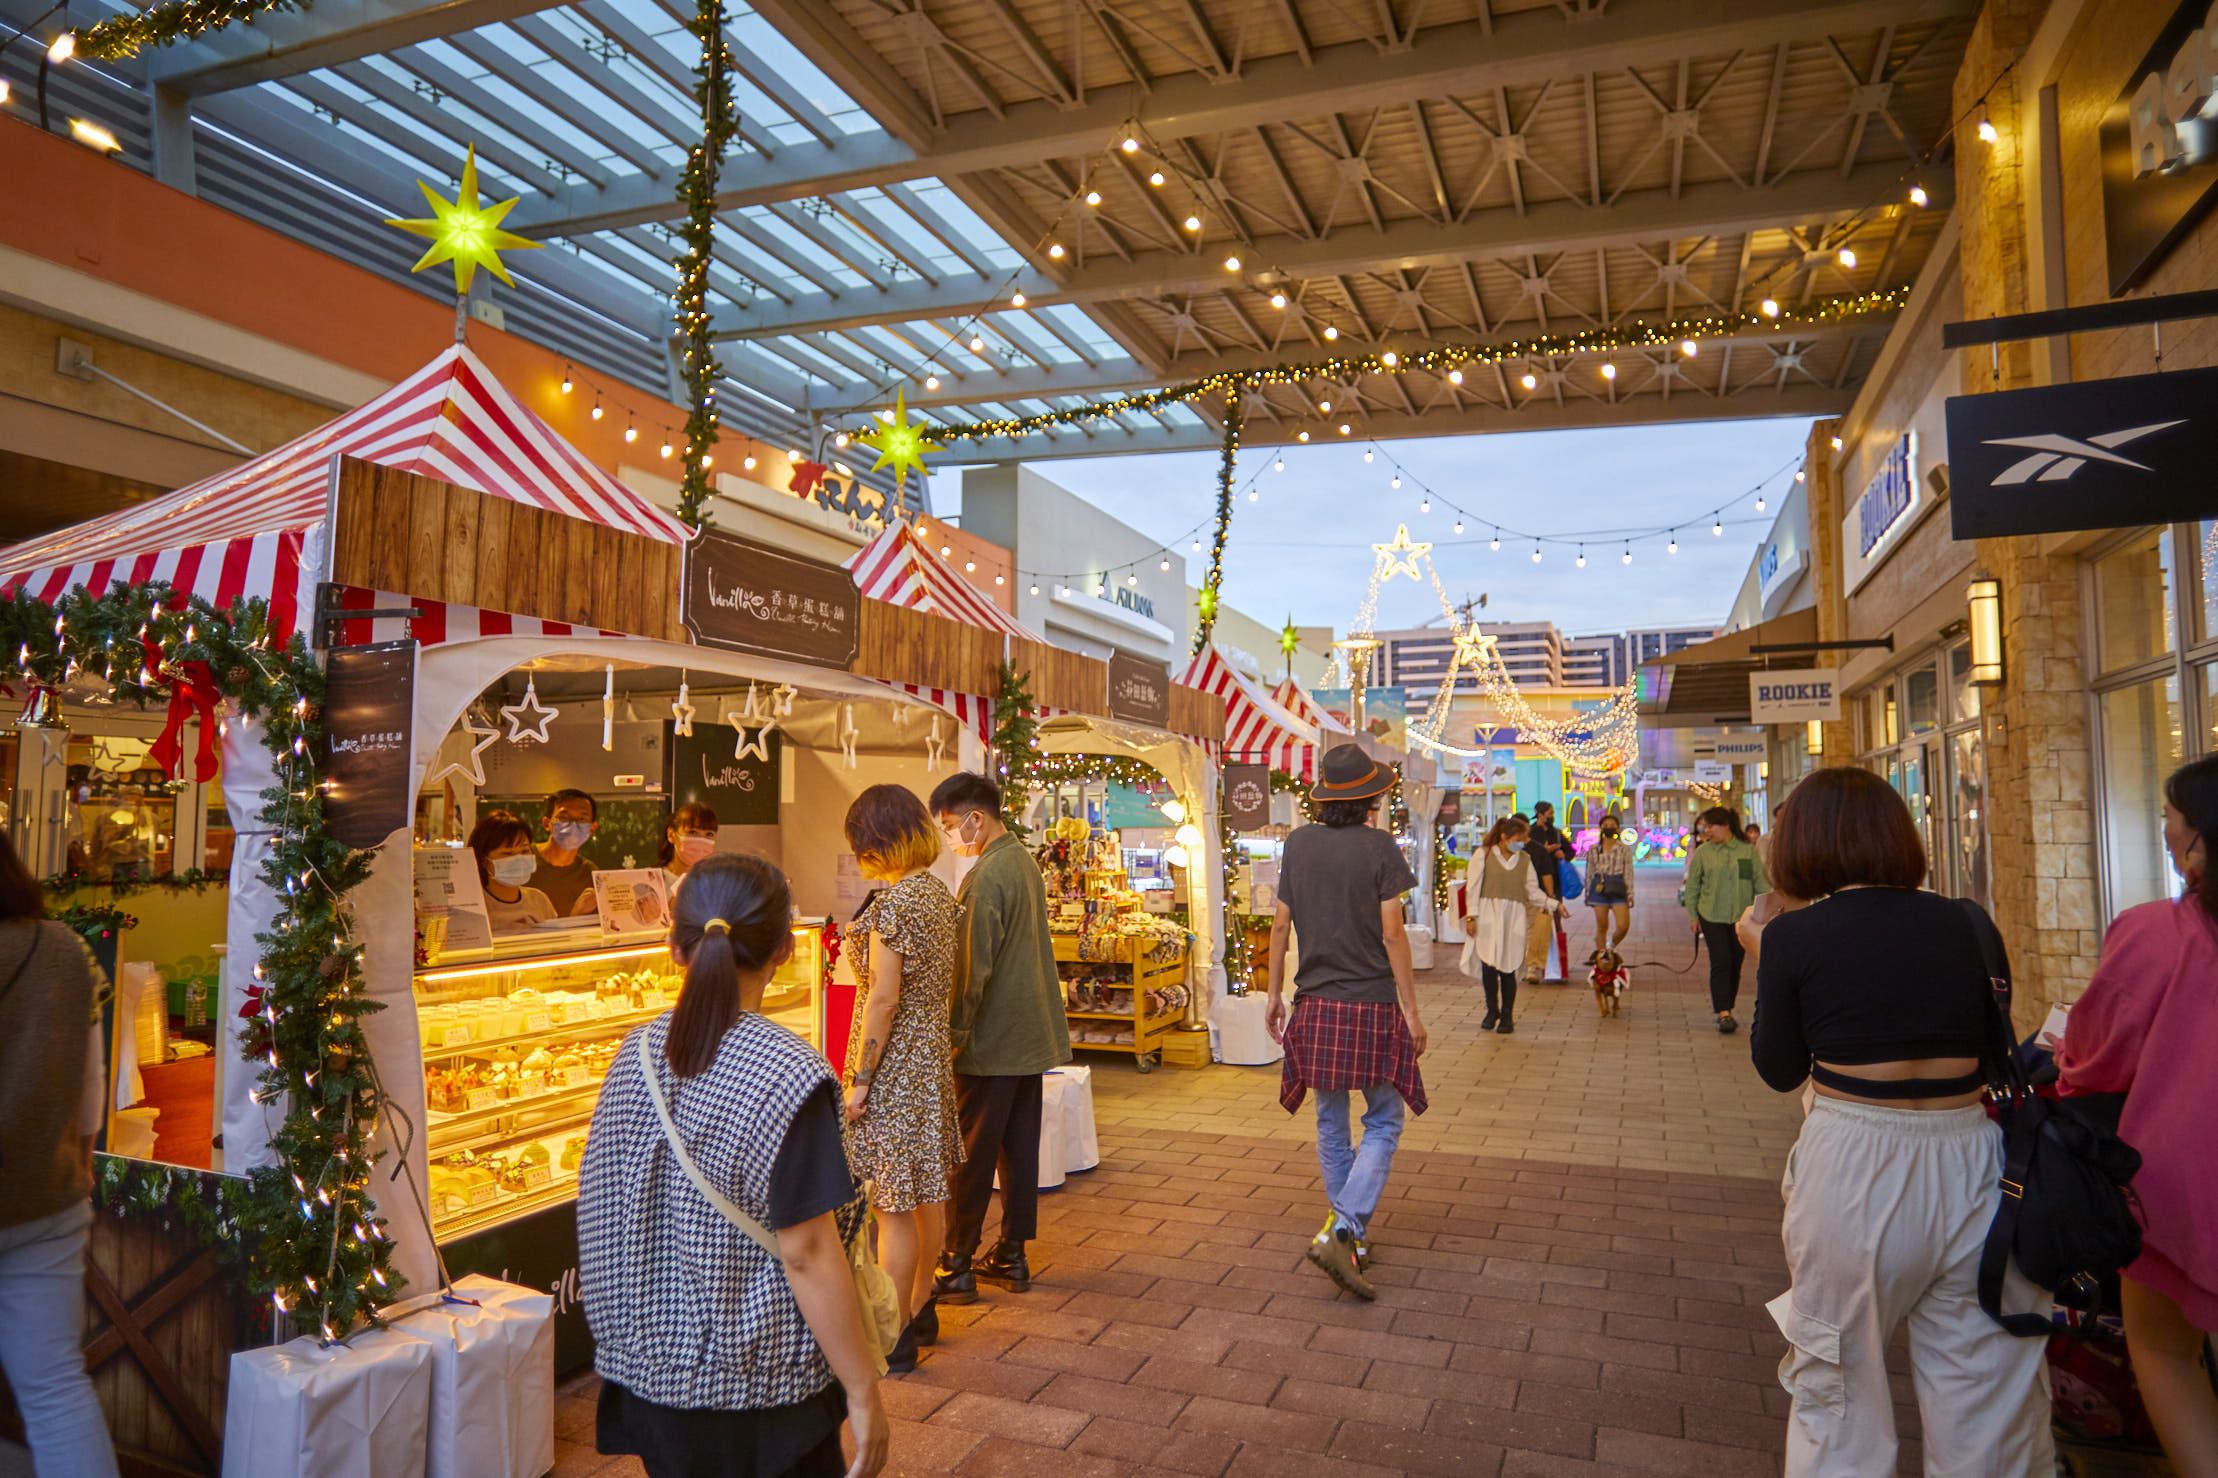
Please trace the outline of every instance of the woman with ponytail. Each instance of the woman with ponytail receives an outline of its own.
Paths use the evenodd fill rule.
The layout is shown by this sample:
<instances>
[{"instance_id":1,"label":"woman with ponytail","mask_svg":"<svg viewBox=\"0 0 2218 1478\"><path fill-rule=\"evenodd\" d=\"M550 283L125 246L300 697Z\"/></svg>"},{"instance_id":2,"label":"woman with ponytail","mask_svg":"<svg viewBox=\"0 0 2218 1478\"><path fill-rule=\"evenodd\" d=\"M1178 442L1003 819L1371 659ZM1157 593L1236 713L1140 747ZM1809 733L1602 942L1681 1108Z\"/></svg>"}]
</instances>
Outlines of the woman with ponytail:
<instances>
[{"instance_id":1,"label":"woman with ponytail","mask_svg":"<svg viewBox=\"0 0 2218 1478\"><path fill-rule=\"evenodd\" d=\"M758 1013L767 981L792 952L789 886L777 868L756 856L714 855L690 867L676 893L669 947L685 973L677 1008L627 1036L603 1085L580 1168L578 1212L583 1299L603 1386L598 1413L598 1450L640 1456L650 1478L869 1476L886 1461L889 1428L877 1389L878 1360L859 1308L847 1249L862 1232L863 1206L842 1145L838 1081L809 1044ZM853 1435L853 1462L842 1458L842 1423Z\"/></svg>"},{"instance_id":2,"label":"woman with ponytail","mask_svg":"<svg viewBox=\"0 0 2218 1478\"><path fill-rule=\"evenodd\" d=\"M2142 1167L2132 1181L2144 1221L2143 1252L2120 1278L2125 1332L2142 1396L2164 1446L2183 1478L2218 1476L2218 1401L2206 1365L2209 1334L2218 1328L2218 1181L2209 1142L2218 1089L2218 865L2218 756L2205 756L2177 770L2165 784L2163 843L2186 886L2184 896L2141 904L2120 914L2109 927L2096 971L2071 1011L2057 1059L2064 1093L2125 1095L2118 1135L2142 1154Z\"/></svg>"}]
</instances>

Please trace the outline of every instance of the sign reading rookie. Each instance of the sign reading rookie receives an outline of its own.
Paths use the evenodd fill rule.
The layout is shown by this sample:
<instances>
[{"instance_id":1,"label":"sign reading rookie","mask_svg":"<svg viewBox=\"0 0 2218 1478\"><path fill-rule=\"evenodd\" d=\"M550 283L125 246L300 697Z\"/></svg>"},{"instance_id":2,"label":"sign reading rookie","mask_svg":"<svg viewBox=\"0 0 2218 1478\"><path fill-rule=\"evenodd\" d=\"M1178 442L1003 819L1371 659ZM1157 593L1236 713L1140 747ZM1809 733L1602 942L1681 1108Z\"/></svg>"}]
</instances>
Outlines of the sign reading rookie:
<instances>
[{"instance_id":1,"label":"sign reading rookie","mask_svg":"<svg viewBox=\"0 0 2218 1478\"><path fill-rule=\"evenodd\" d=\"M1837 721L1843 717L1835 668L1763 671L1749 675L1751 721L1760 724L1798 724L1812 720Z\"/></svg>"}]
</instances>

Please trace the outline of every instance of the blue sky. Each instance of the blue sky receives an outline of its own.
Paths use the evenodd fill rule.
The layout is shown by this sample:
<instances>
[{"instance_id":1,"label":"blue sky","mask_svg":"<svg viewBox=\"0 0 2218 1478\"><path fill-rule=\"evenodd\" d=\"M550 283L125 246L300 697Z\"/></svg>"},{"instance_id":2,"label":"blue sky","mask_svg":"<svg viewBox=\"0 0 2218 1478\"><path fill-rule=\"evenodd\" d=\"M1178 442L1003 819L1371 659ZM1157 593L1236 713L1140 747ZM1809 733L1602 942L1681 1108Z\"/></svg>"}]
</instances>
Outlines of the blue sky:
<instances>
[{"instance_id":1,"label":"blue sky","mask_svg":"<svg viewBox=\"0 0 2218 1478\"><path fill-rule=\"evenodd\" d=\"M1807 439L1807 418L1400 440L1377 443L1368 465L1360 442L1286 447L1283 473L1272 470L1275 448L1243 450L1238 481L1254 480L1258 501L1239 496L1228 546L1225 591L1229 603L1259 620L1347 625L1363 597L1376 544L1392 540L1397 522L1407 522L1412 541L1431 540L1442 581L1453 601L1486 593L1488 620L1551 620L1568 633L1723 621L1759 538L1767 531ZM1218 456L1212 452L1060 460L1036 464L1035 471L1179 549L1213 507ZM1439 611L1433 592L1404 576L1382 588L1377 629L1421 624ZM1512 534L1573 535L1604 529L1639 529L1645 534L1599 536L1586 547L1587 566L1576 568L1577 548L1545 543L1541 565L1531 563L1534 544ZM959 498L959 474L946 467L932 490L943 512ZM1757 514L1748 490L1773 473L1767 513ZM1675 557L1658 528L1681 521ZM1465 510L1465 533L1458 538L1448 499ZM1501 551L1489 550L1493 519L1503 526ZM1723 508L1725 533L1711 535L1712 514ZM1434 494L1431 514L1421 512L1422 486ZM1400 491L1390 487L1397 461L1405 473ZM1634 561L1621 563L1629 541Z\"/></svg>"}]
</instances>

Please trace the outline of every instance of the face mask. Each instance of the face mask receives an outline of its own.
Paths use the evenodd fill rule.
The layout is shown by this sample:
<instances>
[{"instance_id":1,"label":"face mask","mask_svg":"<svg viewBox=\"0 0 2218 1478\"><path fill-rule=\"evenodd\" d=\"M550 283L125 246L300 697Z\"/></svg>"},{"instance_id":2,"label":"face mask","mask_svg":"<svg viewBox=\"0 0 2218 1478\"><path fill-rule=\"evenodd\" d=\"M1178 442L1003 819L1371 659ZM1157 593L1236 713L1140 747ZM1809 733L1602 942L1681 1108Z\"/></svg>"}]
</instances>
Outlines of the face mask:
<instances>
[{"instance_id":1,"label":"face mask","mask_svg":"<svg viewBox=\"0 0 2218 1478\"><path fill-rule=\"evenodd\" d=\"M716 839L697 835L680 836L675 843L675 857L689 868L712 854L716 846Z\"/></svg>"},{"instance_id":2,"label":"face mask","mask_svg":"<svg viewBox=\"0 0 2218 1478\"><path fill-rule=\"evenodd\" d=\"M1603 828L1600 835L1606 840L1615 840L1620 834L1618 829L1614 828Z\"/></svg>"},{"instance_id":3,"label":"face mask","mask_svg":"<svg viewBox=\"0 0 2218 1478\"><path fill-rule=\"evenodd\" d=\"M550 835L554 845L568 851L577 851L589 840L593 830L593 824L589 822L559 821L550 826Z\"/></svg>"},{"instance_id":4,"label":"face mask","mask_svg":"<svg viewBox=\"0 0 2218 1478\"><path fill-rule=\"evenodd\" d=\"M949 847L957 856L974 857L982 852L981 836L983 827L977 813L972 813L949 837Z\"/></svg>"},{"instance_id":5,"label":"face mask","mask_svg":"<svg viewBox=\"0 0 2218 1478\"><path fill-rule=\"evenodd\" d=\"M528 853L493 860L489 867L493 880L511 887L521 887L529 883L536 869L537 859Z\"/></svg>"}]
</instances>

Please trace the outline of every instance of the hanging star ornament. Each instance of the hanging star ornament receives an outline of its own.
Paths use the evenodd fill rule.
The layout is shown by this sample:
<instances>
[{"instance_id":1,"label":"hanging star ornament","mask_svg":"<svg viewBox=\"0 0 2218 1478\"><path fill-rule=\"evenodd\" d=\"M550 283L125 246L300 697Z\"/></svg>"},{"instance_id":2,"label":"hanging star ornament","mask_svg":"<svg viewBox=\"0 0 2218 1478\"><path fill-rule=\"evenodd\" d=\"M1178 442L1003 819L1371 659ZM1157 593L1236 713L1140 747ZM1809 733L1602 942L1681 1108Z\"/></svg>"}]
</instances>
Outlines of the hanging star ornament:
<instances>
[{"instance_id":1,"label":"hanging star ornament","mask_svg":"<svg viewBox=\"0 0 2218 1478\"><path fill-rule=\"evenodd\" d=\"M769 739L777 727L776 720L758 711L754 689L751 685L746 706L739 714L725 713L725 720L735 732L734 761L743 761L753 756L767 763ZM752 729L754 738L748 738Z\"/></svg>"},{"instance_id":2,"label":"hanging star ornament","mask_svg":"<svg viewBox=\"0 0 2218 1478\"><path fill-rule=\"evenodd\" d=\"M434 214L429 218L411 219L389 218L384 223L428 239L432 244L410 270L414 272L452 261L458 294L467 294L476 270L481 265L508 286L516 285L498 256L502 250L537 249L541 244L500 228L500 223L521 197L480 207L473 144L469 149L454 200L444 200L427 182L418 182Z\"/></svg>"},{"instance_id":3,"label":"hanging star ornament","mask_svg":"<svg viewBox=\"0 0 2218 1478\"><path fill-rule=\"evenodd\" d=\"M1428 556L1433 546L1430 542L1411 543L1405 523L1397 526L1397 534L1392 544L1376 544L1372 546L1381 564L1376 577L1382 583L1406 572L1413 581L1422 581L1419 560Z\"/></svg>"},{"instance_id":4,"label":"hanging star ornament","mask_svg":"<svg viewBox=\"0 0 2218 1478\"><path fill-rule=\"evenodd\" d=\"M846 768L851 771L859 767L856 749L859 732L854 725L852 704L842 705L838 741Z\"/></svg>"},{"instance_id":5,"label":"hanging star ornament","mask_svg":"<svg viewBox=\"0 0 2218 1478\"><path fill-rule=\"evenodd\" d=\"M1280 634L1280 644L1282 655L1291 658L1299 649L1301 636L1293 619L1290 614Z\"/></svg>"},{"instance_id":6,"label":"hanging star ornament","mask_svg":"<svg viewBox=\"0 0 2218 1478\"><path fill-rule=\"evenodd\" d=\"M548 743L548 728L557 716L557 710L546 707L537 697L534 678L527 677L527 690L520 703L503 706L498 713L507 725L507 741L512 744Z\"/></svg>"},{"instance_id":7,"label":"hanging star ornament","mask_svg":"<svg viewBox=\"0 0 2218 1478\"><path fill-rule=\"evenodd\" d=\"M689 701L687 682L681 679L681 684L672 706L673 733L678 736L690 737L693 733L693 722L697 709Z\"/></svg>"},{"instance_id":8,"label":"hanging star ornament","mask_svg":"<svg viewBox=\"0 0 2218 1478\"><path fill-rule=\"evenodd\" d=\"M450 763L431 776L426 785L436 788L448 775L460 773L473 786L482 788L486 783L483 768L483 753L500 738L501 730L496 726L479 722L474 712L466 710L460 722L460 731L472 740L466 757Z\"/></svg>"},{"instance_id":9,"label":"hanging star ornament","mask_svg":"<svg viewBox=\"0 0 2218 1478\"><path fill-rule=\"evenodd\" d=\"M790 683L782 683L771 690L770 715L782 718L791 716L794 702L798 694L798 689Z\"/></svg>"},{"instance_id":10,"label":"hanging star ornament","mask_svg":"<svg viewBox=\"0 0 2218 1478\"><path fill-rule=\"evenodd\" d=\"M925 433L925 422L909 420L905 404L905 391L897 391L897 403L890 419L884 420L870 432L854 439L860 444L873 448L878 453L873 472L890 466L896 471L897 492L904 487L906 474L912 467L922 477L924 470L924 453L941 451L941 445L928 439Z\"/></svg>"},{"instance_id":11,"label":"hanging star ornament","mask_svg":"<svg viewBox=\"0 0 2218 1478\"><path fill-rule=\"evenodd\" d=\"M937 771L943 766L946 746L940 718L935 715L932 722L932 730L926 741L926 764L928 773Z\"/></svg>"},{"instance_id":12,"label":"hanging star ornament","mask_svg":"<svg viewBox=\"0 0 2218 1478\"><path fill-rule=\"evenodd\" d=\"M1466 626L1455 633L1455 661L1472 663L1476 667L1496 645L1496 638L1480 630L1475 623Z\"/></svg>"}]
</instances>

